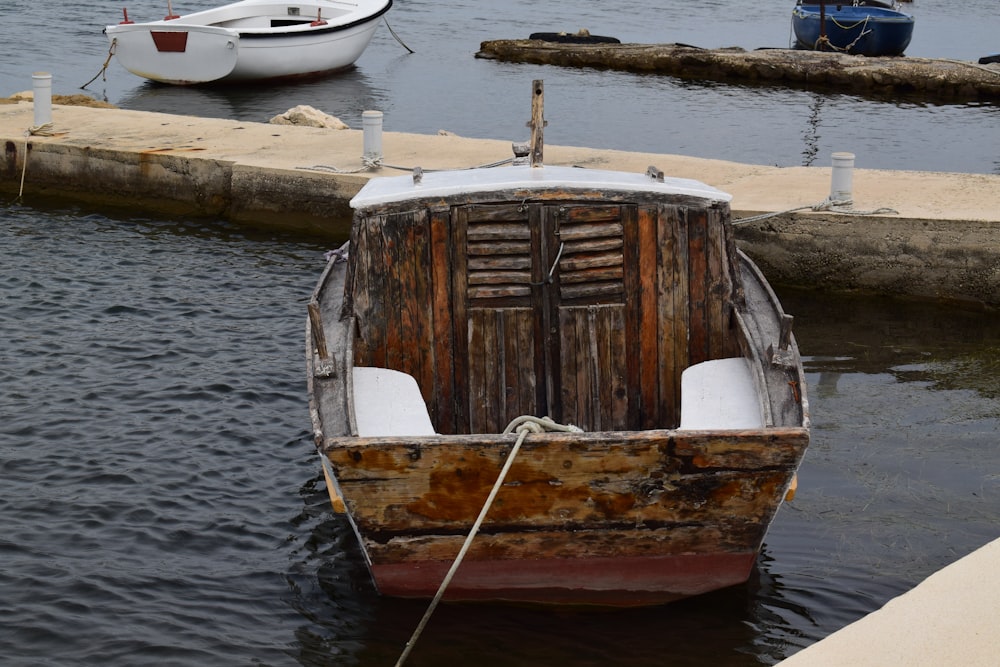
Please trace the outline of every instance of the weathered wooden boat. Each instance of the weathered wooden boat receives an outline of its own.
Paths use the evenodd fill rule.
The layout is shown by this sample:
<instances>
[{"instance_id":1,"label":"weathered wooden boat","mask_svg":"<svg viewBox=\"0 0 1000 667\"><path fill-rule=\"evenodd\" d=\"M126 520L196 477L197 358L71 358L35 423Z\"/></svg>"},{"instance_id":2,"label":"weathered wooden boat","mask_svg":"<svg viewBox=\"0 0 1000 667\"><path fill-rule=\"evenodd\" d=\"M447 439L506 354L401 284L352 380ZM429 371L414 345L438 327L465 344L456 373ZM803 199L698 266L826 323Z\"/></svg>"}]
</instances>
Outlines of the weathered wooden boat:
<instances>
[{"instance_id":1,"label":"weathered wooden boat","mask_svg":"<svg viewBox=\"0 0 1000 667\"><path fill-rule=\"evenodd\" d=\"M165 19L140 23L130 22L126 10L123 22L105 28L113 53L123 67L134 74L157 82L182 85L230 82L267 81L319 76L347 68L357 60L369 44L380 19L391 8L392 0L307 0L301 1L244 0L227 5L181 16L173 14L170 4Z\"/></svg>"},{"instance_id":2,"label":"weathered wooden boat","mask_svg":"<svg viewBox=\"0 0 1000 667\"><path fill-rule=\"evenodd\" d=\"M348 250L331 258L310 301L306 340L311 416L333 506L351 519L377 590L390 596L485 600L630 606L665 602L745 582L750 575L769 524L789 491L809 440L809 415L803 369L788 317L754 263L736 249L730 227L729 195L693 180L665 178L652 167L647 175L563 167L523 165L372 179L351 202L356 210ZM520 426L544 415L551 429L535 433Z\"/></svg>"},{"instance_id":3,"label":"weathered wooden boat","mask_svg":"<svg viewBox=\"0 0 1000 667\"><path fill-rule=\"evenodd\" d=\"M798 0L792 12L792 26L798 48L823 51L840 51L855 55L874 56L901 56L911 41L915 18L910 14L900 11L898 7L878 0L855 0L850 3L840 3L824 0Z\"/></svg>"}]
</instances>

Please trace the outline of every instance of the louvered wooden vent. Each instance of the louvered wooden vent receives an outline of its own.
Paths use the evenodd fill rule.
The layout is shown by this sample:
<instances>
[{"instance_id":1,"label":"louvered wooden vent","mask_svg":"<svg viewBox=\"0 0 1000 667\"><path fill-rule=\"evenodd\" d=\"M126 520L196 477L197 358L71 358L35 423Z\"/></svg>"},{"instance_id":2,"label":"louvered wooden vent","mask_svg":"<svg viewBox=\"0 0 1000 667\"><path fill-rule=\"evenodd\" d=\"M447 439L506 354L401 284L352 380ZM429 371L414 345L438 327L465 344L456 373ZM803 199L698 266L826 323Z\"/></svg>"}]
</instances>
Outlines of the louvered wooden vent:
<instances>
[{"instance_id":1,"label":"louvered wooden vent","mask_svg":"<svg viewBox=\"0 0 1000 667\"><path fill-rule=\"evenodd\" d=\"M517 220L508 222L491 221L487 222L470 221L467 232L467 245L468 267L467 271L468 297L470 301L501 298L518 300L530 298L532 269L531 235L527 220Z\"/></svg>"},{"instance_id":2,"label":"louvered wooden vent","mask_svg":"<svg viewBox=\"0 0 1000 667\"><path fill-rule=\"evenodd\" d=\"M597 303L619 302L624 292L623 283L623 229L619 207L570 209L560 223L559 240L562 245L562 254L557 268L561 297L564 301L580 299Z\"/></svg>"}]
</instances>

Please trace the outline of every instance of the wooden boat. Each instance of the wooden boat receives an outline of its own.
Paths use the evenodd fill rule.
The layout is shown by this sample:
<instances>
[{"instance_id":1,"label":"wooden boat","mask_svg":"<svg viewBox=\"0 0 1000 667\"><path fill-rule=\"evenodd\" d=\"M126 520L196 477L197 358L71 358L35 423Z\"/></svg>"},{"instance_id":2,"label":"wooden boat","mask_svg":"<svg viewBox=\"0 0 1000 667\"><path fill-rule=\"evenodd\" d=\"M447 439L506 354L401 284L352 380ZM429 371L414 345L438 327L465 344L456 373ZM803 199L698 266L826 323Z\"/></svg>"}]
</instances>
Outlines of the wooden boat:
<instances>
[{"instance_id":1,"label":"wooden boat","mask_svg":"<svg viewBox=\"0 0 1000 667\"><path fill-rule=\"evenodd\" d=\"M878 0L856 0L852 3L837 3L824 0L798 0L792 14L792 25L797 47L813 50L839 51L857 55L872 56L901 56L911 41L914 24L914 16L900 11L897 7Z\"/></svg>"},{"instance_id":2,"label":"wooden boat","mask_svg":"<svg viewBox=\"0 0 1000 667\"><path fill-rule=\"evenodd\" d=\"M521 165L372 179L350 203L356 209L349 245L329 261L310 302L306 346L312 423L334 509L348 513L378 590L387 596L430 597L447 582L442 599L594 604L624 606L662 603L747 581L769 524L786 496L809 441L809 415L803 371L790 320L754 263L734 247L728 194L692 180L665 178L652 167L648 175L563 167ZM552 419L544 433L514 427L542 416Z\"/></svg>"},{"instance_id":3,"label":"wooden boat","mask_svg":"<svg viewBox=\"0 0 1000 667\"><path fill-rule=\"evenodd\" d=\"M127 13L120 24L106 27L105 32L112 45L112 51L122 66L134 74L158 82L181 85L230 82L264 81L319 76L349 67L358 59L370 42L379 20L391 8L392 0L360 0L353 2L334 0L277 1L273 0L243 0L232 4L181 16L173 15L171 6L165 19L141 23L130 22Z\"/></svg>"}]
</instances>

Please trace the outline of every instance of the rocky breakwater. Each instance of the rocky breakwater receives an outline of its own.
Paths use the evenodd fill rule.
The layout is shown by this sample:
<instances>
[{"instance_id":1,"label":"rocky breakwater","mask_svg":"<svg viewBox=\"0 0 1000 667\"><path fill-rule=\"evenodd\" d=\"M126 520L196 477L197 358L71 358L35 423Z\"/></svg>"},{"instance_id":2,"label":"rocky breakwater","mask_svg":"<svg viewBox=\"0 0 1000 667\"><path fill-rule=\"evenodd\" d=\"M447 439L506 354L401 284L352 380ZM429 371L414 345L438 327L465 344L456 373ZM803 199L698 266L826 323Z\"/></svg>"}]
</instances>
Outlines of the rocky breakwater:
<instances>
[{"instance_id":1,"label":"rocky breakwater","mask_svg":"<svg viewBox=\"0 0 1000 667\"><path fill-rule=\"evenodd\" d=\"M627 44L605 43L583 44L526 39L483 41L475 57L507 61L575 67L586 67L668 75L688 79L819 87L875 96L918 94L926 101L957 102L1000 100L1000 63L982 64L954 60L900 57L866 57L842 53L770 48L748 51L738 47L710 49L681 44Z\"/></svg>"}]
</instances>

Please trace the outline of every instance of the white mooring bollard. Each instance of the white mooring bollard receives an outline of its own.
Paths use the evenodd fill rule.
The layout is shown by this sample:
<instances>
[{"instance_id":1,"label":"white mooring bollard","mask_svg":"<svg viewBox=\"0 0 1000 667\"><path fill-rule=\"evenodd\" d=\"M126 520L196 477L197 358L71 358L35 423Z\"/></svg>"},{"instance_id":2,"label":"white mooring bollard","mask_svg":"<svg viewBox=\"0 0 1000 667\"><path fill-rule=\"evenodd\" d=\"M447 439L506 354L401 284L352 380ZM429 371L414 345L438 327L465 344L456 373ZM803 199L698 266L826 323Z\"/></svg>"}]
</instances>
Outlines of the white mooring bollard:
<instances>
[{"instance_id":1,"label":"white mooring bollard","mask_svg":"<svg viewBox=\"0 0 1000 667\"><path fill-rule=\"evenodd\" d=\"M367 160L375 162L382 160L382 131L383 113L380 111L365 111L362 113L363 135L363 157Z\"/></svg>"},{"instance_id":2,"label":"white mooring bollard","mask_svg":"<svg viewBox=\"0 0 1000 667\"><path fill-rule=\"evenodd\" d=\"M52 75L47 72L36 72L32 74L33 86L34 127L38 127L52 122Z\"/></svg>"},{"instance_id":3,"label":"white mooring bollard","mask_svg":"<svg viewBox=\"0 0 1000 667\"><path fill-rule=\"evenodd\" d=\"M835 202L852 203L852 185L855 154L848 152L834 152L832 156L832 167L830 201Z\"/></svg>"}]
</instances>

